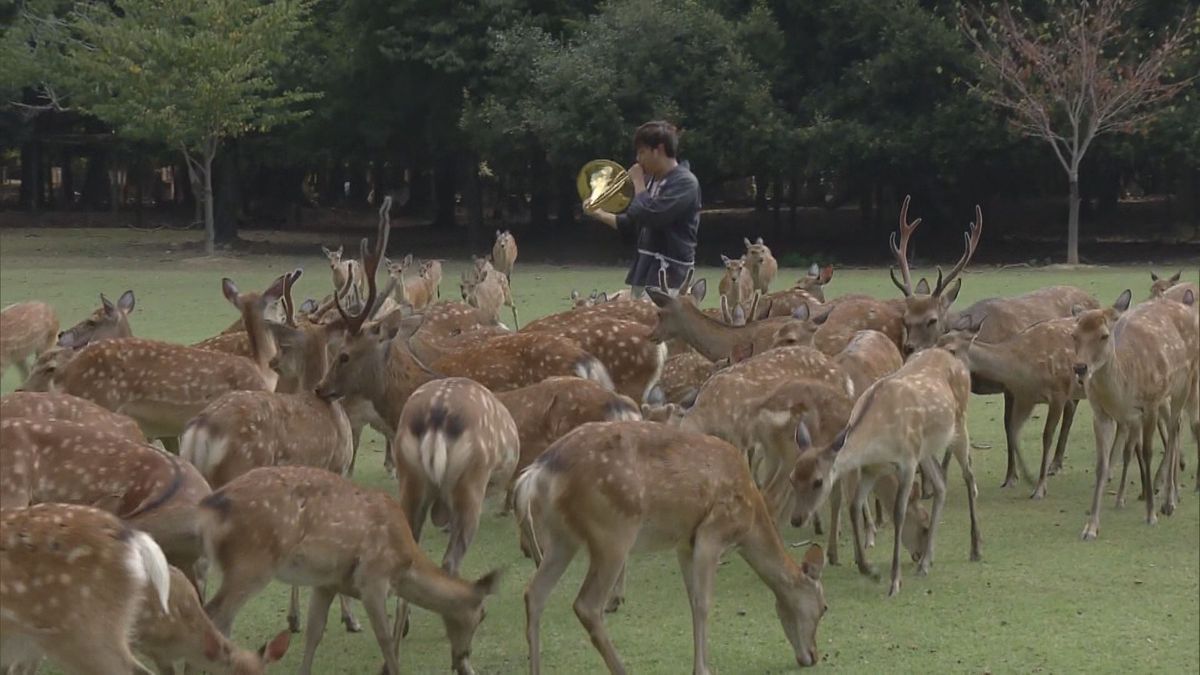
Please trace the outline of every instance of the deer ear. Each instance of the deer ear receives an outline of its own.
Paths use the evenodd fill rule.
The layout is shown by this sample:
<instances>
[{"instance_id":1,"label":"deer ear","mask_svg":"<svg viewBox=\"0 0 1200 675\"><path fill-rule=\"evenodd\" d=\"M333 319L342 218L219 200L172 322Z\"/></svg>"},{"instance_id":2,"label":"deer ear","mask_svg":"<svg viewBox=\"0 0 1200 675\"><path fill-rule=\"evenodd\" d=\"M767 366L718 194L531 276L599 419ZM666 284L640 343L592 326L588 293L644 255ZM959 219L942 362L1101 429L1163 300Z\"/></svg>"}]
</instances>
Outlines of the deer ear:
<instances>
[{"instance_id":1,"label":"deer ear","mask_svg":"<svg viewBox=\"0 0 1200 675\"><path fill-rule=\"evenodd\" d=\"M815 262L811 264L807 274L811 277L819 277L820 273L820 266Z\"/></svg>"},{"instance_id":2,"label":"deer ear","mask_svg":"<svg viewBox=\"0 0 1200 675\"><path fill-rule=\"evenodd\" d=\"M1169 278L1169 282L1173 285L1178 283L1181 277L1181 270Z\"/></svg>"},{"instance_id":3,"label":"deer ear","mask_svg":"<svg viewBox=\"0 0 1200 675\"><path fill-rule=\"evenodd\" d=\"M648 296L655 305L659 307L666 307L672 299L670 295L658 289L651 287L646 287L645 290Z\"/></svg>"},{"instance_id":4,"label":"deer ear","mask_svg":"<svg viewBox=\"0 0 1200 675\"><path fill-rule=\"evenodd\" d=\"M317 309L318 305L317 300L310 298L302 302L299 308L300 311L306 313L312 313Z\"/></svg>"},{"instance_id":5,"label":"deer ear","mask_svg":"<svg viewBox=\"0 0 1200 675\"><path fill-rule=\"evenodd\" d=\"M607 291L603 291L599 293L598 298L603 304L609 302L609 299Z\"/></svg>"},{"instance_id":6,"label":"deer ear","mask_svg":"<svg viewBox=\"0 0 1200 675\"><path fill-rule=\"evenodd\" d=\"M723 254L721 256L722 263L728 265L731 261L731 259Z\"/></svg>"},{"instance_id":7,"label":"deer ear","mask_svg":"<svg viewBox=\"0 0 1200 675\"><path fill-rule=\"evenodd\" d=\"M802 454L812 447L812 438L806 423L801 420L796 426L794 434L794 439L797 446Z\"/></svg>"},{"instance_id":8,"label":"deer ear","mask_svg":"<svg viewBox=\"0 0 1200 675\"><path fill-rule=\"evenodd\" d=\"M1131 290L1126 289L1113 304L1113 309L1120 313L1128 310L1131 302L1132 295Z\"/></svg>"},{"instance_id":9,"label":"deer ear","mask_svg":"<svg viewBox=\"0 0 1200 675\"><path fill-rule=\"evenodd\" d=\"M1152 280L1152 282L1156 282L1160 279L1159 278L1155 272L1151 271L1150 275Z\"/></svg>"},{"instance_id":10,"label":"deer ear","mask_svg":"<svg viewBox=\"0 0 1200 675\"><path fill-rule=\"evenodd\" d=\"M949 308L956 299L961 289L962 282L961 278L954 280L942 293L940 301L944 309L945 308Z\"/></svg>"},{"instance_id":11,"label":"deer ear","mask_svg":"<svg viewBox=\"0 0 1200 675\"><path fill-rule=\"evenodd\" d=\"M413 263L413 257L411 253L406 255L403 259L401 263L403 267L410 267Z\"/></svg>"},{"instance_id":12,"label":"deer ear","mask_svg":"<svg viewBox=\"0 0 1200 675\"><path fill-rule=\"evenodd\" d=\"M706 295L707 287L706 279L702 278L691 286L688 293L695 299L697 303L702 302Z\"/></svg>"},{"instance_id":13,"label":"deer ear","mask_svg":"<svg viewBox=\"0 0 1200 675\"><path fill-rule=\"evenodd\" d=\"M847 429L843 429L835 438L830 446L829 451L835 453L841 450L845 443L847 435Z\"/></svg>"},{"instance_id":14,"label":"deer ear","mask_svg":"<svg viewBox=\"0 0 1200 675\"><path fill-rule=\"evenodd\" d=\"M222 291L226 299L236 307L239 307L238 302L239 292L235 283L230 278L222 278Z\"/></svg>"},{"instance_id":15,"label":"deer ear","mask_svg":"<svg viewBox=\"0 0 1200 675\"><path fill-rule=\"evenodd\" d=\"M333 252L328 248L322 244L321 249L324 255L328 257L332 256Z\"/></svg>"},{"instance_id":16,"label":"deer ear","mask_svg":"<svg viewBox=\"0 0 1200 675\"><path fill-rule=\"evenodd\" d=\"M805 321L811 318L811 311L807 303L801 303L801 305L795 308L791 313L792 318Z\"/></svg>"},{"instance_id":17,"label":"deer ear","mask_svg":"<svg viewBox=\"0 0 1200 675\"><path fill-rule=\"evenodd\" d=\"M261 307L264 308L280 300L284 294L284 290L289 279L290 274L285 274L276 279L272 284L262 295L259 302Z\"/></svg>"},{"instance_id":18,"label":"deer ear","mask_svg":"<svg viewBox=\"0 0 1200 675\"><path fill-rule=\"evenodd\" d=\"M914 293L926 295L930 294L931 290L928 282L926 278L921 278L918 283L915 289L914 288Z\"/></svg>"},{"instance_id":19,"label":"deer ear","mask_svg":"<svg viewBox=\"0 0 1200 675\"><path fill-rule=\"evenodd\" d=\"M831 281L834 271L833 265L827 265L820 270L819 280L822 285L828 284Z\"/></svg>"},{"instance_id":20,"label":"deer ear","mask_svg":"<svg viewBox=\"0 0 1200 675\"><path fill-rule=\"evenodd\" d=\"M744 237L743 239L745 247L748 249L750 248L752 244L751 243L749 239Z\"/></svg>"},{"instance_id":21,"label":"deer ear","mask_svg":"<svg viewBox=\"0 0 1200 675\"><path fill-rule=\"evenodd\" d=\"M1079 304L1074 304L1071 308L1072 317L1078 317L1081 313L1085 311L1085 307Z\"/></svg>"},{"instance_id":22,"label":"deer ear","mask_svg":"<svg viewBox=\"0 0 1200 675\"><path fill-rule=\"evenodd\" d=\"M128 314L133 311L135 304L135 298L133 290L126 290L120 297L118 301L117 306L123 313Z\"/></svg>"},{"instance_id":23,"label":"deer ear","mask_svg":"<svg viewBox=\"0 0 1200 675\"><path fill-rule=\"evenodd\" d=\"M757 237L755 243L758 245L763 245L764 241L762 237Z\"/></svg>"},{"instance_id":24,"label":"deer ear","mask_svg":"<svg viewBox=\"0 0 1200 675\"><path fill-rule=\"evenodd\" d=\"M1190 289L1187 289L1184 293L1183 300L1183 304L1189 306L1194 305L1196 300L1194 292Z\"/></svg>"},{"instance_id":25,"label":"deer ear","mask_svg":"<svg viewBox=\"0 0 1200 675\"><path fill-rule=\"evenodd\" d=\"M801 564L801 569L806 576L814 581L819 581L825 562L825 555L821 546L817 544L813 544L807 550Z\"/></svg>"},{"instance_id":26,"label":"deer ear","mask_svg":"<svg viewBox=\"0 0 1200 675\"><path fill-rule=\"evenodd\" d=\"M570 299L573 301L578 300L580 296L580 294L576 289L572 289L570 293Z\"/></svg>"}]
</instances>

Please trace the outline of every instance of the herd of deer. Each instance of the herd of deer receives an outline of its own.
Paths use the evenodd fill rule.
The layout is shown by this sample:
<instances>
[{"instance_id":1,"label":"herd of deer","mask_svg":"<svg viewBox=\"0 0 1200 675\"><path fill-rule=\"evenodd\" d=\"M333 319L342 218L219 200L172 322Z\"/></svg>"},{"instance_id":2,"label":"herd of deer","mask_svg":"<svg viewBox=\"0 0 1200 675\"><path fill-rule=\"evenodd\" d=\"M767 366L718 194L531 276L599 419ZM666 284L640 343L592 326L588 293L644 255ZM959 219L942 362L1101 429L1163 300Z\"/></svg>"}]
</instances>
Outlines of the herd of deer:
<instances>
[{"instance_id":1,"label":"herd of deer","mask_svg":"<svg viewBox=\"0 0 1200 675\"><path fill-rule=\"evenodd\" d=\"M1179 500L1182 420L1200 437L1200 320L1195 283L1154 277L1150 299L1132 307L1129 290L1107 308L1078 288L1059 286L951 310L983 229L978 209L961 257L948 274L913 283L906 249L919 221L908 222L906 198L892 246L902 297L886 301L859 294L825 299L833 268L815 267L791 289L769 291L779 266L760 238L726 265L718 310L701 310L706 280L647 289L648 300L572 293L575 307L510 330L499 322L503 305L518 319L510 288L517 247L511 234L499 231L491 258L477 258L461 279L464 303L440 301L441 262L388 262L389 200L385 200L373 248L364 239L359 260L327 249L335 290L322 302L292 300L300 269L278 277L260 294L223 279L222 292L240 316L224 333L190 346L132 336L132 291L60 334L54 310L39 301L5 307L0 325L0 365L36 359L20 391L0 398L0 667L30 673L44 655L72 673L146 672L134 650L171 673L177 660L210 672L260 673L289 647L287 629L254 653L228 640L238 611L273 579L312 588L301 673L309 673L335 595L348 629L359 630L345 598L361 600L389 673L395 675L410 602L441 615L450 644L452 670L469 674L471 643L500 577L495 571L471 582L458 576L491 489L505 489L504 508L514 511L521 548L538 567L524 593L531 672L540 672L540 619L547 597L581 547L590 564L573 608L611 672L626 672L603 622L621 603L630 553L663 548L677 549L694 620L694 673L707 673L707 620L719 558L734 547L775 595L778 616L800 666L817 663L816 629L826 607L820 578L826 561L836 563L841 502L847 500L857 567L874 576L865 553L888 505L895 532L889 595L899 592L902 546L923 575L932 566L951 453L967 482L972 561L982 554L966 416L969 394L1002 394L1009 459L1005 487L1030 479L1017 443L1036 404L1049 405L1034 499L1046 497L1047 477L1059 469L1076 405L1085 398L1094 410L1097 466L1095 492L1083 538L1095 539L1111 454L1138 461L1147 522L1154 523L1156 489L1168 516ZM382 433L399 497L360 487L350 480L364 425ZM780 537L781 526L811 523L826 500L831 502L828 550L813 544L797 563ZM427 517L450 532L440 567L418 545ZM1165 449L1158 477L1151 478L1151 449L1157 433ZM221 585L204 604L206 569L220 568ZM294 587L288 629L301 628ZM382 261L389 281L381 294L375 280ZM927 511L918 484L933 496ZM393 619L385 602L399 597Z\"/></svg>"}]
</instances>

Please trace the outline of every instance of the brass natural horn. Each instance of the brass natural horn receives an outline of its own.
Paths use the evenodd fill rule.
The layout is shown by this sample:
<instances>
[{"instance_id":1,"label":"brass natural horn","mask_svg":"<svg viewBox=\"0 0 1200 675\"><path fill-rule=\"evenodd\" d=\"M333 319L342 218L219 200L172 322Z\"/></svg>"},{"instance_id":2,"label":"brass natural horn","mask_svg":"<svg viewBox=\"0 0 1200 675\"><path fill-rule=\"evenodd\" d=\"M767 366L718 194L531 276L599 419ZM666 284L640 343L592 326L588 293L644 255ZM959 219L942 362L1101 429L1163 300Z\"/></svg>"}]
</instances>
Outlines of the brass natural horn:
<instances>
[{"instance_id":1,"label":"brass natural horn","mask_svg":"<svg viewBox=\"0 0 1200 675\"><path fill-rule=\"evenodd\" d=\"M612 213L619 213L624 211L633 199L634 193L633 183L629 178L627 171L618 163L612 160L598 159L586 163L577 175L577 188L585 209L597 208Z\"/></svg>"}]
</instances>

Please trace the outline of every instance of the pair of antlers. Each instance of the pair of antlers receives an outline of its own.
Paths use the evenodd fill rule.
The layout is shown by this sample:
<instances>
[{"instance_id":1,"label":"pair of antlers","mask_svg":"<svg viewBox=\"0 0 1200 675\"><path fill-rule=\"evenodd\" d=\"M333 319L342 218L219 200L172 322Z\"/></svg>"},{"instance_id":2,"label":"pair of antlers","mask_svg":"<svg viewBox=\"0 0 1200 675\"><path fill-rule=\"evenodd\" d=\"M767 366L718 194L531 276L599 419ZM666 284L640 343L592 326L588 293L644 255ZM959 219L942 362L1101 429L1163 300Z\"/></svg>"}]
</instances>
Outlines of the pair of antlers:
<instances>
[{"instance_id":1,"label":"pair of antlers","mask_svg":"<svg viewBox=\"0 0 1200 675\"><path fill-rule=\"evenodd\" d=\"M366 300L355 315L348 315L340 304L338 293L334 293L334 304L344 323L348 335L357 335L374 310L377 293L376 274L380 262L386 250L390 231L390 210L393 198L389 195L384 199L379 212L379 219L374 250L368 252L368 239L362 238L360 246L360 256L363 261L363 269L368 285L368 294Z\"/></svg>"},{"instance_id":2,"label":"pair of antlers","mask_svg":"<svg viewBox=\"0 0 1200 675\"><path fill-rule=\"evenodd\" d=\"M897 232L892 232L889 241L891 250L899 266L902 282L896 278L896 268L890 268L890 275L893 282L907 298L913 295L907 250L909 239L921 221L920 217L909 224L907 216L911 195L905 196L899 219L899 242L897 246ZM941 267L937 267L937 280L932 295L939 296L961 272L971 259L978 245L982 230L982 215L980 207L976 205L976 220L968 226L968 231L964 233L964 253L944 279Z\"/></svg>"}]
</instances>

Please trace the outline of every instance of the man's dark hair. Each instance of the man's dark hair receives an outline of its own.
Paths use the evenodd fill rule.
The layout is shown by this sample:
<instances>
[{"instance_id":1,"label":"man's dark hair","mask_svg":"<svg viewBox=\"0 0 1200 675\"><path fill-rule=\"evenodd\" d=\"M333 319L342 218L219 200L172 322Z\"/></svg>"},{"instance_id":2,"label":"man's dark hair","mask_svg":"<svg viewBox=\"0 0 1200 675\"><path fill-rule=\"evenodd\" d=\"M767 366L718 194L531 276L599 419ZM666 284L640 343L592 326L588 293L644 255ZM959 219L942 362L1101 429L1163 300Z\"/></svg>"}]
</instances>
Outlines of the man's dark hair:
<instances>
[{"instance_id":1,"label":"man's dark hair","mask_svg":"<svg viewBox=\"0 0 1200 675\"><path fill-rule=\"evenodd\" d=\"M634 140L635 148L640 147L655 148L661 145L668 157L675 158L677 154L679 134L675 126L665 121L650 121L639 126L635 133Z\"/></svg>"}]
</instances>

